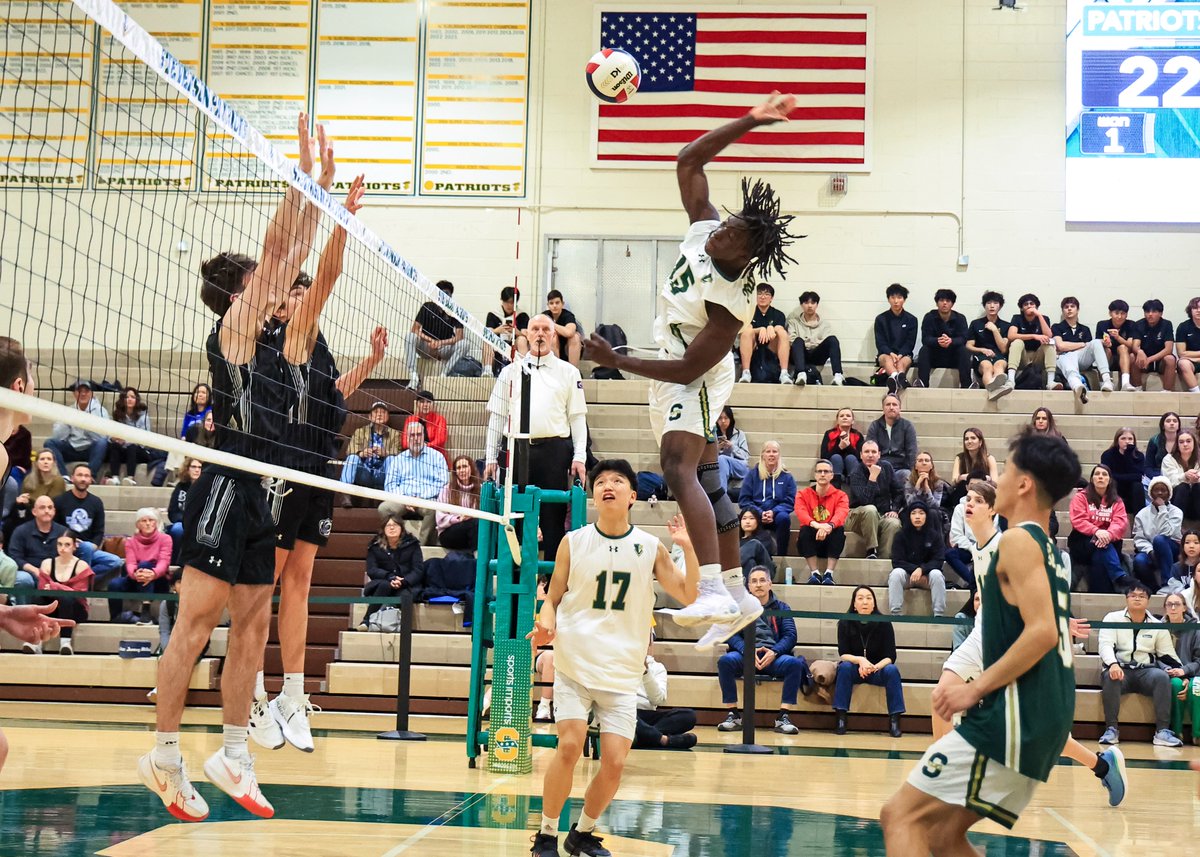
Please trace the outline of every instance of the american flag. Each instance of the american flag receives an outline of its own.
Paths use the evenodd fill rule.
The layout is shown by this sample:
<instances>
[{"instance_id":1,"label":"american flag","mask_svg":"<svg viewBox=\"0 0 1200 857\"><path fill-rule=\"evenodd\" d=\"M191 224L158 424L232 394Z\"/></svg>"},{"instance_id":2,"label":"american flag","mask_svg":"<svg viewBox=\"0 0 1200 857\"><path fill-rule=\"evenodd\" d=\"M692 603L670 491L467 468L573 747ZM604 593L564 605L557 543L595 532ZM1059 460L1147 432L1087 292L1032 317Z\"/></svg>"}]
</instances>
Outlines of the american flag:
<instances>
[{"instance_id":1,"label":"american flag","mask_svg":"<svg viewBox=\"0 0 1200 857\"><path fill-rule=\"evenodd\" d=\"M624 104L599 104L595 148L598 165L627 167L674 161L680 148L721 123L740 116L774 90L798 97L789 121L750 132L714 160L731 166L772 164L801 169L868 167L871 48L870 10L840 8L827 11L749 11L743 7L704 7L706 11L601 11L601 47L622 49L636 57L641 70L640 91Z\"/></svg>"}]
</instances>

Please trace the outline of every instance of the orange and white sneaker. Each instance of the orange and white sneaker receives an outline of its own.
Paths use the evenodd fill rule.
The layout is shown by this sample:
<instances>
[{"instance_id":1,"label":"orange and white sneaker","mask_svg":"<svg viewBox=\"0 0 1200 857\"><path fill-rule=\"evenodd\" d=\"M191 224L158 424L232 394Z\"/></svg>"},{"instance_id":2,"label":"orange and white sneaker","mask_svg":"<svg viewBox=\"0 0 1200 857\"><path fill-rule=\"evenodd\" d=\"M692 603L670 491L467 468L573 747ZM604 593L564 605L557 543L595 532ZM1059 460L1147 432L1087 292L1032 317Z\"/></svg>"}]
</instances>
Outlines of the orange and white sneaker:
<instances>
[{"instance_id":1,"label":"orange and white sneaker","mask_svg":"<svg viewBox=\"0 0 1200 857\"><path fill-rule=\"evenodd\" d=\"M138 759L138 771L140 779L149 790L162 800L169 813L181 821L196 822L205 820L209 814L209 808L203 797L199 794L191 783L182 764L175 768L158 766L153 759L153 753L147 753Z\"/></svg>"},{"instance_id":2,"label":"orange and white sneaker","mask_svg":"<svg viewBox=\"0 0 1200 857\"><path fill-rule=\"evenodd\" d=\"M255 815L264 818L271 818L274 814L273 807L262 794L258 785L254 767L253 756L246 759L229 759L221 748L204 762L204 771L209 781L227 794L246 810Z\"/></svg>"}]
</instances>

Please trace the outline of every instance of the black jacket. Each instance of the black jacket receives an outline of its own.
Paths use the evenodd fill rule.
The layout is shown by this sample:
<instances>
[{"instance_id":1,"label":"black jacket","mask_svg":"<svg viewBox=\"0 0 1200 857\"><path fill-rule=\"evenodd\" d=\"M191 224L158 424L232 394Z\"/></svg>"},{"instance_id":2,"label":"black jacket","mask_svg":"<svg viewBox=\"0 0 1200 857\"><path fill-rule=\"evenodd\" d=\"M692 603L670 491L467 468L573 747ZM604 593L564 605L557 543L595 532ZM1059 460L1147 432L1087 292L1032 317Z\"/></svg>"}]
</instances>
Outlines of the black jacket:
<instances>
[{"instance_id":1,"label":"black jacket","mask_svg":"<svg viewBox=\"0 0 1200 857\"><path fill-rule=\"evenodd\" d=\"M366 560L366 572L369 579L376 580L390 580L396 577L404 578L406 588L412 590L414 598L418 597L425 578L423 558L420 543L410 534L404 532L395 550L388 548L386 542L376 539L369 545Z\"/></svg>"},{"instance_id":2,"label":"black jacket","mask_svg":"<svg viewBox=\"0 0 1200 857\"><path fill-rule=\"evenodd\" d=\"M898 316L889 309L877 316L874 323L874 335L877 354L891 353L912 356L916 345L918 323L916 317L907 311L902 311Z\"/></svg>"},{"instance_id":3,"label":"black jacket","mask_svg":"<svg viewBox=\"0 0 1200 857\"><path fill-rule=\"evenodd\" d=\"M839 620L837 628L839 655L865 656L873 665L886 657L895 665L897 656L894 630L891 622L864 622L851 619Z\"/></svg>"},{"instance_id":4,"label":"black jacket","mask_svg":"<svg viewBox=\"0 0 1200 857\"><path fill-rule=\"evenodd\" d=\"M175 486L170 499L167 512L170 523L181 523L183 519L183 514L187 493L192 484L191 480L187 481L180 480Z\"/></svg>"},{"instance_id":5,"label":"black jacket","mask_svg":"<svg viewBox=\"0 0 1200 857\"><path fill-rule=\"evenodd\" d=\"M849 500L851 508L874 505L881 515L891 512L899 512L903 507L904 495L902 489L894 483L894 469L891 464L881 458L879 462L880 473L875 482L869 480L869 468L865 465L852 471L849 478Z\"/></svg>"},{"instance_id":6,"label":"black jacket","mask_svg":"<svg viewBox=\"0 0 1200 857\"><path fill-rule=\"evenodd\" d=\"M941 521L934 510L930 510L924 502L918 500L909 504L901 515L902 530L894 539L892 549L892 562L894 567L910 572L920 567L924 572L943 569L946 546ZM911 513L918 508L926 512L926 522L919 531L911 523Z\"/></svg>"},{"instance_id":7,"label":"black jacket","mask_svg":"<svg viewBox=\"0 0 1200 857\"><path fill-rule=\"evenodd\" d=\"M966 343L968 335L968 324L964 315L952 310L948 322L942 320L939 312L935 309L927 313L922 320L921 328L922 348L935 349L941 348L937 341L942 334L949 335L952 341L951 348L960 348Z\"/></svg>"}]
</instances>

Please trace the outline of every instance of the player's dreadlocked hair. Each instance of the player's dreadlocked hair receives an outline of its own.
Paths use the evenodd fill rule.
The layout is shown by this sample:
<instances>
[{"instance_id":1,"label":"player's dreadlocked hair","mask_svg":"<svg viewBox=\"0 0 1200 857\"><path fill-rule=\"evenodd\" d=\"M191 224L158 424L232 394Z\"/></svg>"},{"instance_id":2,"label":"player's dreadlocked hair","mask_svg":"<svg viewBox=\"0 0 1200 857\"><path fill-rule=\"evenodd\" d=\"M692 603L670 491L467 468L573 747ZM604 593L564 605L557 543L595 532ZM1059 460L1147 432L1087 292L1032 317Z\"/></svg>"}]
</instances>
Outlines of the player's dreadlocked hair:
<instances>
[{"instance_id":1,"label":"player's dreadlocked hair","mask_svg":"<svg viewBox=\"0 0 1200 857\"><path fill-rule=\"evenodd\" d=\"M743 198L742 210L737 214L748 226L751 239L750 251L752 258L750 269L751 274L763 279L769 278L772 267L781 279L785 279L784 262L796 262L784 251L795 239L806 237L788 234L787 227L794 217L780 214L780 202L771 185L759 179L751 186L749 178L742 178L741 187Z\"/></svg>"}]
</instances>

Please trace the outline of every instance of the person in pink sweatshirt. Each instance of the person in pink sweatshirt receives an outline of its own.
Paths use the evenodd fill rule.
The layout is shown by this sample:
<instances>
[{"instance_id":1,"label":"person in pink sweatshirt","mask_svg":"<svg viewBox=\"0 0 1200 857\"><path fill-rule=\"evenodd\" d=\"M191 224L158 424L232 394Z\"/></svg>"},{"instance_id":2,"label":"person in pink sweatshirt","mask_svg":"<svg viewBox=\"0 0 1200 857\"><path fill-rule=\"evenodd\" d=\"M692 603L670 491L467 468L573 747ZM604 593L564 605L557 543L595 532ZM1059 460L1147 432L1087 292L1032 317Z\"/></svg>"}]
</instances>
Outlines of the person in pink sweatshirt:
<instances>
[{"instance_id":1,"label":"person in pink sweatshirt","mask_svg":"<svg viewBox=\"0 0 1200 857\"><path fill-rule=\"evenodd\" d=\"M1072 531L1068 537L1068 547L1076 584L1086 571L1090 593L1122 592L1134 579L1125 571L1120 555L1122 540L1129 531L1128 515L1123 501L1119 497L1116 484L1108 467L1098 464L1093 470L1087 486L1076 492L1070 503L1069 510Z\"/></svg>"},{"instance_id":2,"label":"person in pink sweatshirt","mask_svg":"<svg viewBox=\"0 0 1200 857\"><path fill-rule=\"evenodd\" d=\"M125 574L119 575L109 583L109 591L135 593L167 593L171 584L168 575L172 550L172 541L169 535L160 529L158 511L150 506L138 510L136 524L136 532L125 541ZM142 605L138 624L154 624L150 612L150 603L146 600Z\"/></svg>"},{"instance_id":3,"label":"person in pink sweatshirt","mask_svg":"<svg viewBox=\"0 0 1200 857\"><path fill-rule=\"evenodd\" d=\"M833 575L845 543L844 525L849 513L848 495L832 485L834 473L831 463L825 459L819 459L814 468L815 485L797 492L794 509L798 529L797 552L804 557L810 571L809 584L834 585ZM818 569L818 559L824 560L825 569Z\"/></svg>"}]
</instances>

